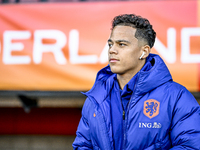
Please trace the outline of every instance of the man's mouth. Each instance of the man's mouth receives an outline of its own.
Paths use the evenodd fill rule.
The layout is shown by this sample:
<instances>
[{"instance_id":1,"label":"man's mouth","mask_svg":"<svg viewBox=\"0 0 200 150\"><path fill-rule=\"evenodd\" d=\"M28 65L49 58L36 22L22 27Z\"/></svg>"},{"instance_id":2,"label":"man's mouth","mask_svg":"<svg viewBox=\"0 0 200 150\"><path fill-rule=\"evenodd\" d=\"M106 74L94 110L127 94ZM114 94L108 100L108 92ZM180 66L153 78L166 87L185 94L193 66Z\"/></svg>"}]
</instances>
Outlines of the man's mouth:
<instances>
[{"instance_id":1,"label":"man's mouth","mask_svg":"<svg viewBox=\"0 0 200 150\"><path fill-rule=\"evenodd\" d=\"M120 60L113 58L112 58L108 60L111 62L112 64L112 62L116 62Z\"/></svg>"}]
</instances>

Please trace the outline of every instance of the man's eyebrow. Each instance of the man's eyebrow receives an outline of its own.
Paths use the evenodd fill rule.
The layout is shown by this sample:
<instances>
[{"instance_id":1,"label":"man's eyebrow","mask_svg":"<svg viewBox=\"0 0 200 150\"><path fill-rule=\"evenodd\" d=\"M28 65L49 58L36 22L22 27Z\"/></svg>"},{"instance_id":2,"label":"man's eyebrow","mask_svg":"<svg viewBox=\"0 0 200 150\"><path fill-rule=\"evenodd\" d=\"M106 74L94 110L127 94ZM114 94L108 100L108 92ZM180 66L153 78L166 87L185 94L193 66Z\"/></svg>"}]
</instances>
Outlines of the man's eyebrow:
<instances>
[{"instance_id":1,"label":"man's eyebrow","mask_svg":"<svg viewBox=\"0 0 200 150\"><path fill-rule=\"evenodd\" d=\"M126 40L116 40L115 42L119 43L123 42L128 43L132 43ZM108 42L114 42L110 39L108 39Z\"/></svg>"},{"instance_id":2,"label":"man's eyebrow","mask_svg":"<svg viewBox=\"0 0 200 150\"><path fill-rule=\"evenodd\" d=\"M130 41L124 40L118 40L115 42L119 43L124 42L126 43L130 43Z\"/></svg>"},{"instance_id":3,"label":"man's eyebrow","mask_svg":"<svg viewBox=\"0 0 200 150\"><path fill-rule=\"evenodd\" d=\"M107 42L112 42L111 38L110 40L109 38Z\"/></svg>"}]
</instances>

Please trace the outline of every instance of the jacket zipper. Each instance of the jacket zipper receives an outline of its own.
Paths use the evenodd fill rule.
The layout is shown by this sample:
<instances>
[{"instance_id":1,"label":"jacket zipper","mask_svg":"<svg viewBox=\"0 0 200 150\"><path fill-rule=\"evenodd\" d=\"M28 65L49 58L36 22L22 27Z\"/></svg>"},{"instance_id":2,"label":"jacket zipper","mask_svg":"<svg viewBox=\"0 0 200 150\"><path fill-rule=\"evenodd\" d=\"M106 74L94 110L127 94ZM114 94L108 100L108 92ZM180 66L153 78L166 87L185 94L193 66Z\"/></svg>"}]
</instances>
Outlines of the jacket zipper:
<instances>
[{"instance_id":1,"label":"jacket zipper","mask_svg":"<svg viewBox=\"0 0 200 150\"><path fill-rule=\"evenodd\" d=\"M125 120L125 111L123 109L123 120Z\"/></svg>"},{"instance_id":2,"label":"jacket zipper","mask_svg":"<svg viewBox=\"0 0 200 150\"><path fill-rule=\"evenodd\" d=\"M126 126L127 122L126 115L127 114L128 114L129 109L130 105L129 107L130 102L133 97L137 83L139 74L138 72L138 75L137 75L134 87L133 92L130 99L128 103L127 109L127 113L126 114L122 103L122 99L121 102L122 107L123 111L123 115L122 113L123 119L123 144L122 149L125 150L126 148L125 147L126 141L125 143L126 139Z\"/></svg>"}]
</instances>

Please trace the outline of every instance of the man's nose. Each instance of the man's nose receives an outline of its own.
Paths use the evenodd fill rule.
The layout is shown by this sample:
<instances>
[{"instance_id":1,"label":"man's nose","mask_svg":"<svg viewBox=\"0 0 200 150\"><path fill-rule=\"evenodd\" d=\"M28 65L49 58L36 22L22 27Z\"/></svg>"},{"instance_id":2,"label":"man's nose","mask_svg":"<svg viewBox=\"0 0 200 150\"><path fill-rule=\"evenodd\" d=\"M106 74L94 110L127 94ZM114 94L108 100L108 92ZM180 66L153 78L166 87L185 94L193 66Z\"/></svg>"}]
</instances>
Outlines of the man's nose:
<instances>
[{"instance_id":1,"label":"man's nose","mask_svg":"<svg viewBox=\"0 0 200 150\"><path fill-rule=\"evenodd\" d=\"M109 47L109 53L112 54L117 54L118 52L117 48L113 45L110 49Z\"/></svg>"}]
</instances>

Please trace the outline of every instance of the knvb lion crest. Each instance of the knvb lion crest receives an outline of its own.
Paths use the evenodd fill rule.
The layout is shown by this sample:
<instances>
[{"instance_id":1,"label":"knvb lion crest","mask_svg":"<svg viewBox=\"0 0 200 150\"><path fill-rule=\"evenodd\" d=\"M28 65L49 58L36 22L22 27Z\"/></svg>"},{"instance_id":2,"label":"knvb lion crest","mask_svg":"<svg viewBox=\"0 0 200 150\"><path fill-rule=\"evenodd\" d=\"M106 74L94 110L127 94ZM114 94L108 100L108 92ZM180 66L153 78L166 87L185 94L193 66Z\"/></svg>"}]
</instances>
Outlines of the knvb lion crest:
<instances>
[{"instance_id":1,"label":"knvb lion crest","mask_svg":"<svg viewBox=\"0 0 200 150\"><path fill-rule=\"evenodd\" d=\"M152 99L148 99L150 100L146 100L144 103L144 106L143 111L144 115L145 115L151 119L152 118L158 115L159 114L160 102L157 102L159 101Z\"/></svg>"}]
</instances>

